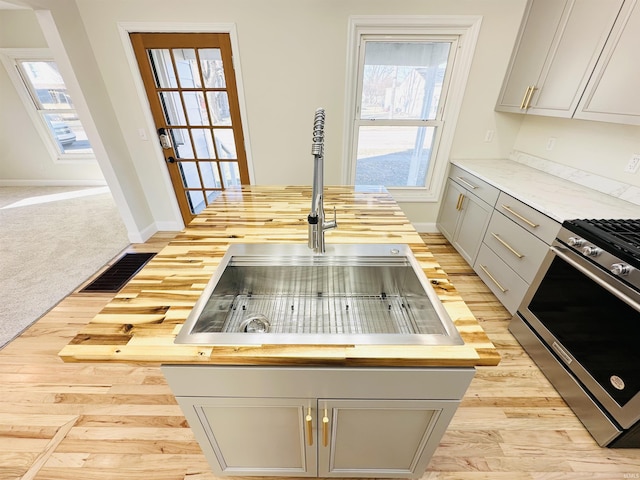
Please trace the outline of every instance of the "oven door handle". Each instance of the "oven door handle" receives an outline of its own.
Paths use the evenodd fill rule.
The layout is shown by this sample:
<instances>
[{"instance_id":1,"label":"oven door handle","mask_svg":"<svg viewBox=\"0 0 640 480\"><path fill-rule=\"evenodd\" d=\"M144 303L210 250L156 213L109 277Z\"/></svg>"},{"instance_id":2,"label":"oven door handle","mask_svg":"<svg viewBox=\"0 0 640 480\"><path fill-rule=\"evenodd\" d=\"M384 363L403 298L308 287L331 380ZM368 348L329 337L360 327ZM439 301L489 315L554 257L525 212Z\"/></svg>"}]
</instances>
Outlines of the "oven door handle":
<instances>
[{"instance_id":1,"label":"oven door handle","mask_svg":"<svg viewBox=\"0 0 640 480\"><path fill-rule=\"evenodd\" d=\"M636 310L640 312L640 304L603 280L596 276L581 264L561 250L568 250L563 247L550 246L550 248L553 253L565 261L613 295Z\"/></svg>"}]
</instances>

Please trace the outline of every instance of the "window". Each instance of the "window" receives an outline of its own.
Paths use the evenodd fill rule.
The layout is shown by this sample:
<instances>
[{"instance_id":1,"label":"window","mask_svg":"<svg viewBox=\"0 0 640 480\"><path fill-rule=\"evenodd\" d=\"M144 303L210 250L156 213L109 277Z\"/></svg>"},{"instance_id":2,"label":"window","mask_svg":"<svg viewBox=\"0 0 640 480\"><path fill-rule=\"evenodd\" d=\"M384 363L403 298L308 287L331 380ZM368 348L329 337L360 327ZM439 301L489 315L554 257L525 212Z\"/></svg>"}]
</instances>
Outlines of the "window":
<instances>
[{"instance_id":1,"label":"window","mask_svg":"<svg viewBox=\"0 0 640 480\"><path fill-rule=\"evenodd\" d=\"M402 39L392 41L363 36L360 50L364 54L359 66L359 79L360 100L356 122L357 139L355 185L384 185L388 187L425 187L432 157L437 150L442 124L442 109L439 108L447 75L451 52L455 50L455 40L430 41Z\"/></svg>"},{"instance_id":2,"label":"window","mask_svg":"<svg viewBox=\"0 0 640 480\"><path fill-rule=\"evenodd\" d=\"M56 63L39 50L19 50L14 52L10 52L3 60L17 88L54 158L58 160L83 160L95 158L93 151Z\"/></svg>"},{"instance_id":3,"label":"window","mask_svg":"<svg viewBox=\"0 0 640 480\"><path fill-rule=\"evenodd\" d=\"M397 200L414 201L437 201L445 172L456 119L460 107L474 43L461 41L479 30L479 20L475 17L435 17L401 18L388 24L378 17L358 17L351 20L351 33L350 104L347 121L349 126L346 169L348 183L358 186L371 185L383 185L389 189Z\"/></svg>"}]
</instances>

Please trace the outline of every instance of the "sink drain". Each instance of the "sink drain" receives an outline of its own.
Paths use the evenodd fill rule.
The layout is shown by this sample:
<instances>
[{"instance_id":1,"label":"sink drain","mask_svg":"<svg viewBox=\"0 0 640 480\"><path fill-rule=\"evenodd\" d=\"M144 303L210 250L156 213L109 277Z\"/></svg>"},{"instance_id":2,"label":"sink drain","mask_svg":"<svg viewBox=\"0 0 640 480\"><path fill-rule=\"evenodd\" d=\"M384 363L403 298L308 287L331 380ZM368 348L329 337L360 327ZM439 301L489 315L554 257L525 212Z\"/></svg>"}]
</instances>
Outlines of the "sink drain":
<instances>
[{"instance_id":1,"label":"sink drain","mask_svg":"<svg viewBox=\"0 0 640 480\"><path fill-rule=\"evenodd\" d=\"M249 317L244 320L240 325L240 331L248 333L264 333L268 332L270 325L269 321L266 316L261 314L257 314Z\"/></svg>"}]
</instances>

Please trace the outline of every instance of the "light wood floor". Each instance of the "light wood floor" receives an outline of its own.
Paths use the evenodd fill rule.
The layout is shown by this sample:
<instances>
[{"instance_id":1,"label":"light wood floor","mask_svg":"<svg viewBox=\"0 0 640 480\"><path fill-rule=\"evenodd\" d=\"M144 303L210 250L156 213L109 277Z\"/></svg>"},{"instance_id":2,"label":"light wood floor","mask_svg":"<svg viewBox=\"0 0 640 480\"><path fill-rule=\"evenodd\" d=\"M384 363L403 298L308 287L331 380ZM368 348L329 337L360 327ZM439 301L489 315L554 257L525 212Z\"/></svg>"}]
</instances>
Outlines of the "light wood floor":
<instances>
[{"instance_id":1,"label":"light wood floor","mask_svg":"<svg viewBox=\"0 0 640 480\"><path fill-rule=\"evenodd\" d=\"M0 479L71 480L214 480L208 466L158 368L149 366L105 364L63 364L55 354L110 300L110 295L75 293L64 300L21 336L0 352ZM640 478L640 450L600 449L507 330L510 315L441 235L423 235L434 254L500 351L503 359L498 367L480 368L463 402L430 464L423 480L615 479ZM171 238L159 233L148 243L135 247L135 251L157 251Z\"/></svg>"}]
</instances>

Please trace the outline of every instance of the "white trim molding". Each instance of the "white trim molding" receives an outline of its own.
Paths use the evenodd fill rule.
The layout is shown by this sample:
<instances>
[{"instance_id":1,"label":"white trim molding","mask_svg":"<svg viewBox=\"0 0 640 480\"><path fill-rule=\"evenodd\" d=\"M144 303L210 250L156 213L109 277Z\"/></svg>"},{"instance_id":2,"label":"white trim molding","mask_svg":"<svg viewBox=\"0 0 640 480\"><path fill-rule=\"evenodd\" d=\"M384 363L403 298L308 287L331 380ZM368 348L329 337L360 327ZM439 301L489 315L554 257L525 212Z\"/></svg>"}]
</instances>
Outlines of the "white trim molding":
<instances>
[{"instance_id":1,"label":"white trim molding","mask_svg":"<svg viewBox=\"0 0 640 480\"><path fill-rule=\"evenodd\" d=\"M350 16L348 26L348 33L344 120L345 128L343 148L343 183L348 184L353 183L352 173L355 106L357 102L357 80L358 49L362 35L452 35L458 38L458 50L453 68L445 112L443 118L444 124L439 148L432 160L434 162L430 184L423 188L388 188L396 202L437 202L440 198L448 163L449 156L470 70L482 20L482 16L433 15L373 16Z\"/></svg>"}]
</instances>

